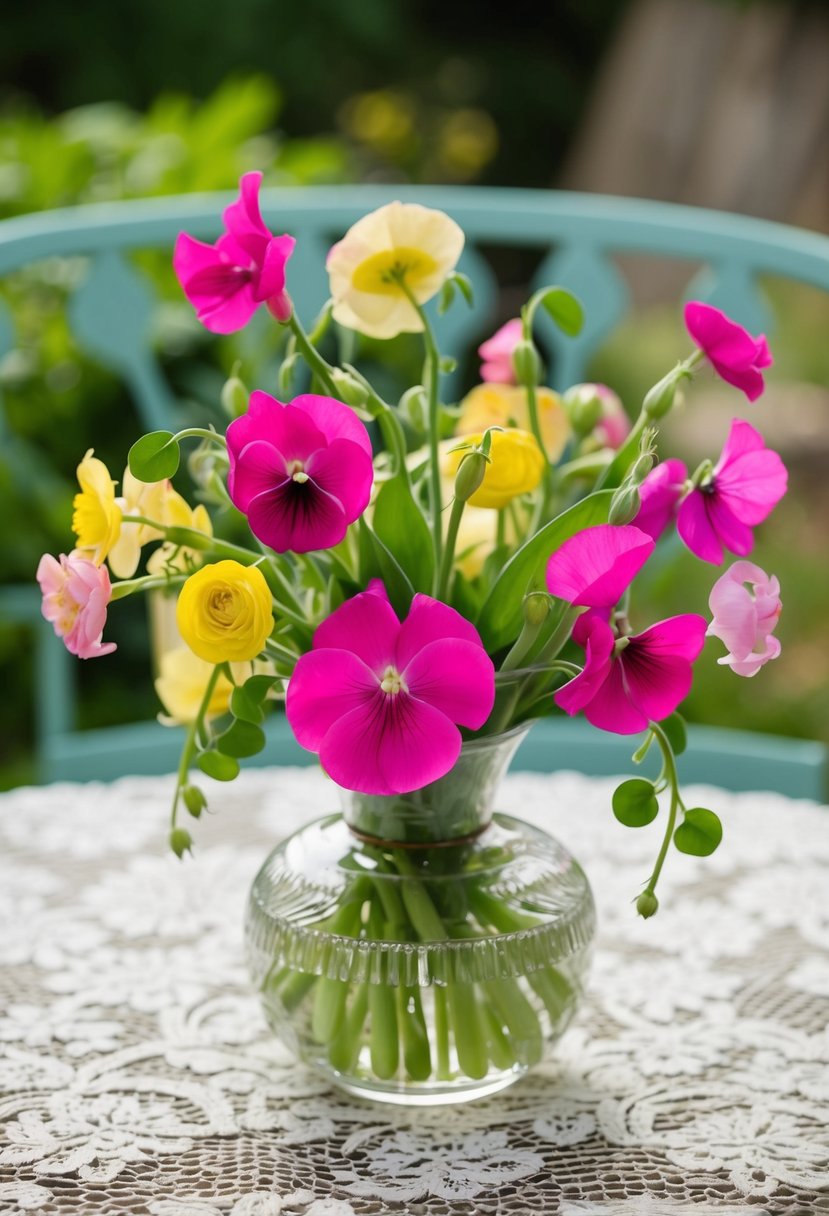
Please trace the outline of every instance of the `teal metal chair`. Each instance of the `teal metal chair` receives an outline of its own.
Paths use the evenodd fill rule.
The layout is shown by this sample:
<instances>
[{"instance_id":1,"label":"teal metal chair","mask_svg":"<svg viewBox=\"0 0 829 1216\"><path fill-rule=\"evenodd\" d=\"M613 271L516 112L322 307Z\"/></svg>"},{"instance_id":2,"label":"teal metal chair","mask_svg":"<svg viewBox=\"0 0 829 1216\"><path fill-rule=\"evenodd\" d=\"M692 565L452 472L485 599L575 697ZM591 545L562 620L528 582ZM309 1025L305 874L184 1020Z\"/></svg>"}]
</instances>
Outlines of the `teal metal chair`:
<instances>
[{"instance_id":1,"label":"teal metal chair","mask_svg":"<svg viewBox=\"0 0 829 1216\"><path fill-rule=\"evenodd\" d=\"M462 355L496 317L498 283L480 247L509 246L544 250L533 285L555 282L571 288L584 302L587 322L578 339L563 338L552 326L542 337L552 358L554 387L583 380L590 355L627 314L628 290L612 259L622 253L689 261L688 295L715 303L753 331L773 328L757 282L761 276L777 276L829 291L829 238L758 220L675 205L581 194L499 189L397 188L357 186L264 191L262 213L272 230L292 232L298 244L289 269L289 288L300 315L309 320L326 299L325 255L332 242L357 218L394 197L440 208L451 214L467 233L467 245L460 267L475 283L476 314L455 307L442 321L442 345L447 354ZM135 250L170 249L182 229L203 240L215 240L229 195L192 196L82 207L22 217L0 223L0 275L53 256L88 258L88 273L70 298L69 321L79 346L125 380L145 429L174 428L179 408L157 364L150 338L155 301L150 286L128 259ZM30 623L36 636L38 764L42 780L110 778L127 773L161 773L176 767L180 743L179 735L150 722L98 731L76 731L71 659L39 614L39 599L33 587L0 589L0 616ZM773 789L799 796L821 797L825 789L826 751L820 744L697 727L682 767L685 780L705 780L732 789ZM539 770L567 767L600 775L626 771L629 765L630 740L599 734L582 722L556 719L539 724L519 753L519 766ZM309 763L313 758L296 746L283 719L275 718L261 763ZM11 320L0 313L0 358L13 344Z\"/></svg>"}]
</instances>

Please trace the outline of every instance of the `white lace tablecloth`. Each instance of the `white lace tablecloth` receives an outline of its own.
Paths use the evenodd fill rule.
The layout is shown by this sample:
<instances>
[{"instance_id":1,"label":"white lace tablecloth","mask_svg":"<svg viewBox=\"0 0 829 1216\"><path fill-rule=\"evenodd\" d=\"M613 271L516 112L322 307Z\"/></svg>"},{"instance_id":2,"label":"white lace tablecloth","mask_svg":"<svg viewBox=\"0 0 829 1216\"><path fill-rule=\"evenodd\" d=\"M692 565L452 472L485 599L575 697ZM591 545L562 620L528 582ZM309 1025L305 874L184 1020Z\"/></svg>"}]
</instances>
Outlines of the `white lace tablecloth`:
<instances>
[{"instance_id":1,"label":"white lace tablecloth","mask_svg":"<svg viewBox=\"0 0 829 1216\"><path fill-rule=\"evenodd\" d=\"M335 806L333 790L316 770L258 770L211 791L215 813L196 825L197 855L180 865L165 849L170 779L127 779L115 784L15 790L0 800L0 1212L138 1216L344 1216L390 1213L633 1216L741 1212L808 1215L829 1210L829 810L776 795L700 791L700 801L721 813L726 834L719 853L703 861L671 854L660 890L663 908L651 922L637 919L631 903L652 866L662 827L631 831L615 823L608 807L613 783L568 774L511 776L500 804L551 828L585 865L598 899L601 927L590 999L552 1061L504 1093L466 1107L406 1110L359 1102L334 1091L293 1061L269 1036L242 962L241 921L247 888L264 855L283 834Z\"/></svg>"}]
</instances>

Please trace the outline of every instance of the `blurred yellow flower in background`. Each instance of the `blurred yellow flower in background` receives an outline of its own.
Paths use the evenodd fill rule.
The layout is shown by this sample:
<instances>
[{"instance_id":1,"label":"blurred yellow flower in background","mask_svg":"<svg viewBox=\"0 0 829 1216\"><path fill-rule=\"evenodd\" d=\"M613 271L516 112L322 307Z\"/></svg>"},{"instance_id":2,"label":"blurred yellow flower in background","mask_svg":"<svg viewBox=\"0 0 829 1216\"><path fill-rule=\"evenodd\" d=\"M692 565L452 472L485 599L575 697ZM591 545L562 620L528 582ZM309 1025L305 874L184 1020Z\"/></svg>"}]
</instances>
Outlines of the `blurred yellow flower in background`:
<instances>
[{"instance_id":1,"label":"blurred yellow flower in background","mask_svg":"<svg viewBox=\"0 0 829 1216\"><path fill-rule=\"evenodd\" d=\"M94 449L89 449L76 469L80 492L74 496L72 528L77 537L77 548L97 565L101 565L120 536L122 512L114 494L114 483L105 464L93 455Z\"/></svg>"},{"instance_id":2,"label":"blurred yellow flower in background","mask_svg":"<svg viewBox=\"0 0 829 1216\"><path fill-rule=\"evenodd\" d=\"M492 432L490 455L482 483L468 499L470 506L499 509L505 507L511 500L536 488L540 482L545 468L545 459L534 436L529 432L516 428ZM444 442L442 473L446 476L454 478L465 454L464 448L458 448L456 440ZM458 437L471 445L480 443L484 434L479 433Z\"/></svg>"},{"instance_id":3,"label":"blurred yellow flower in background","mask_svg":"<svg viewBox=\"0 0 829 1216\"><path fill-rule=\"evenodd\" d=\"M530 424L526 390L521 387L499 383L482 383L471 390L460 404L461 414L456 430L458 435L482 432L491 426L518 427L529 432ZM570 434L570 426L567 413L559 394L544 386L536 388L536 395L540 429L548 457L553 463L561 456Z\"/></svg>"},{"instance_id":4,"label":"blurred yellow flower in background","mask_svg":"<svg viewBox=\"0 0 829 1216\"><path fill-rule=\"evenodd\" d=\"M155 681L155 690L167 713L166 717L158 715L165 725L186 725L195 720L209 680L215 665L197 656L185 644L163 654L160 663L160 672ZM216 717L228 711L233 686L224 674L220 673L206 710L206 718Z\"/></svg>"}]
</instances>

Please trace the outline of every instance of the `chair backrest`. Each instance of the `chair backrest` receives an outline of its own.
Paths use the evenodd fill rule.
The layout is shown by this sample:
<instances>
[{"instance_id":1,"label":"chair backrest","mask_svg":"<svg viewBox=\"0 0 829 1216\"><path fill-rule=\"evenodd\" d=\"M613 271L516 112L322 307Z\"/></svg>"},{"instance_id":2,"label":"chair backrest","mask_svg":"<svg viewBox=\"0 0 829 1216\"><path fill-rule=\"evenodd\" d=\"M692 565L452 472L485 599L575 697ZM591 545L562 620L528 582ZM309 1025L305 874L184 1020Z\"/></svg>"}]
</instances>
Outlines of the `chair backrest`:
<instances>
[{"instance_id":1,"label":"chair backrest","mask_svg":"<svg viewBox=\"0 0 829 1216\"><path fill-rule=\"evenodd\" d=\"M441 208L453 216L468 236L460 268L474 283L477 305L474 315L456 306L442 321L442 341L445 352L461 356L496 317L498 285L482 248L509 246L543 251L532 286L555 282L574 290L585 304L586 325L577 339L563 338L551 325L542 338L552 356L553 386L562 387L583 379L590 355L629 311L629 290L613 259L625 253L689 261L688 294L716 304L754 331L773 328L758 283L764 274L791 279L829 292L829 238L746 217L668 204L570 193L476 188L335 187L263 191L262 217L274 231L293 233L298 243L289 268L289 288L300 315L309 321L327 299L325 256L333 240L362 215L394 197ZM180 230L205 240L216 239L229 195L190 196L82 207L16 218L0 224L0 275L51 257L87 258L87 273L70 296L69 323L80 347L126 381L146 429L174 428L178 406L159 368L150 339L155 301L151 285L129 258L136 251L171 248ZM119 773L163 771L173 766L178 742L154 723L94 732L76 733L71 675L63 648L46 625L38 630L38 752L42 779L115 776ZM0 611L13 618L39 621L36 593L13 588L0 592ZM296 759L299 754L280 730L264 760ZM753 756L734 763L730 784L743 787L756 771ZM12 320L0 310L0 358L14 345ZM816 773L810 792L818 792L823 754L819 749L797 759Z\"/></svg>"}]
</instances>

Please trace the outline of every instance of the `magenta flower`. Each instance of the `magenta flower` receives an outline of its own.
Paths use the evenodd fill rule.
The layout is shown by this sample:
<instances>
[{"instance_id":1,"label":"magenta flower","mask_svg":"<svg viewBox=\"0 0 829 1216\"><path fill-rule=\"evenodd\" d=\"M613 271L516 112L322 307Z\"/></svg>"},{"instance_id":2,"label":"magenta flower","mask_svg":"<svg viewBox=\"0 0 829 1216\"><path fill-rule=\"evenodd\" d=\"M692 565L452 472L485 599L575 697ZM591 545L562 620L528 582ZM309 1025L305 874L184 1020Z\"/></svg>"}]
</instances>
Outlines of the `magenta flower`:
<instances>
[{"instance_id":1,"label":"magenta flower","mask_svg":"<svg viewBox=\"0 0 829 1216\"><path fill-rule=\"evenodd\" d=\"M656 466L639 487L640 508L632 523L638 528L649 535L656 541L676 515L680 498L687 478L687 469L683 462L673 457Z\"/></svg>"},{"instance_id":2,"label":"magenta flower","mask_svg":"<svg viewBox=\"0 0 829 1216\"><path fill-rule=\"evenodd\" d=\"M482 360L481 377L483 381L496 383L515 384L516 378L512 363L512 354L517 344L522 340L523 332L522 322L516 318L507 322L491 337L479 346L478 353Z\"/></svg>"},{"instance_id":3,"label":"magenta flower","mask_svg":"<svg viewBox=\"0 0 829 1216\"><path fill-rule=\"evenodd\" d=\"M714 584L709 599L713 619L707 630L708 635L717 637L724 642L729 653L718 660L719 664L729 665L736 674L746 677L754 676L765 663L777 657L781 651L780 642L772 636L782 609L777 578L768 576L761 568L747 561L737 561Z\"/></svg>"},{"instance_id":4,"label":"magenta flower","mask_svg":"<svg viewBox=\"0 0 829 1216\"><path fill-rule=\"evenodd\" d=\"M263 302L279 321L284 322L291 317L292 305L285 289L285 268L295 246L295 239L289 235L273 236L261 218L258 199L262 173L252 171L241 178L239 199L226 209L223 216L226 232L212 245L199 241L185 233L178 234L173 257L173 267L185 294L205 327L215 333L229 333L242 329Z\"/></svg>"},{"instance_id":5,"label":"magenta flower","mask_svg":"<svg viewBox=\"0 0 829 1216\"><path fill-rule=\"evenodd\" d=\"M680 536L688 548L698 557L713 564L722 563L725 549L741 556L748 554L753 546L752 528L763 521L786 492L787 471L779 455L766 447L762 436L747 422L735 418L718 462L708 481L697 487L684 499L679 508L677 523Z\"/></svg>"},{"instance_id":6,"label":"magenta flower","mask_svg":"<svg viewBox=\"0 0 829 1216\"><path fill-rule=\"evenodd\" d=\"M299 553L333 547L342 540L349 525L360 516L368 504L373 480L371 445L366 427L345 404L331 398L305 393L286 405L260 390L251 394L248 412L228 425L227 436L229 460L228 491L235 506L246 515L253 534L277 552L293 551Z\"/></svg>"},{"instance_id":7,"label":"magenta flower","mask_svg":"<svg viewBox=\"0 0 829 1216\"><path fill-rule=\"evenodd\" d=\"M765 336L752 337L746 330L713 306L697 301L692 301L685 305L684 315L687 331L694 342L704 353L716 372L723 380L744 392L749 401L754 402L763 392L765 387L762 370L772 365L773 361Z\"/></svg>"},{"instance_id":8,"label":"magenta flower","mask_svg":"<svg viewBox=\"0 0 829 1216\"><path fill-rule=\"evenodd\" d=\"M586 650L584 670L555 694L555 703L571 716L583 710L589 722L600 729L621 734L634 734L669 716L687 695L692 684L692 664L704 645L706 621L697 614L685 614L659 622L637 635L617 639L613 629L598 613L589 612L578 620L573 632L573 639Z\"/></svg>"},{"instance_id":9,"label":"magenta flower","mask_svg":"<svg viewBox=\"0 0 829 1216\"><path fill-rule=\"evenodd\" d=\"M102 634L106 623L107 607L111 597L111 584L107 569L73 552L69 556L62 554L56 559L48 554L43 555L39 563L36 576L43 596L42 613L45 619L53 624L56 635L62 638L69 652L83 659L106 656L116 650L116 643L102 643Z\"/></svg>"},{"instance_id":10,"label":"magenta flower","mask_svg":"<svg viewBox=\"0 0 829 1216\"><path fill-rule=\"evenodd\" d=\"M462 746L458 726L481 728L494 707L494 667L475 628L454 609L421 593L415 596L406 620L401 623L389 602L382 584L376 581L370 589L345 602L317 628L312 651L300 657L288 686L286 713L297 740L303 747L318 753L323 769L342 787L373 795L399 794L418 789L443 776L453 767Z\"/></svg>"},{"instance_id":11,"label":"magenta flower","mask_svg":"<svg viewBox=\"0 0 829 1216\"><path fill-rule=\"evenodd\" d=\"M619 526L599 525L577 533L552 554L547 565L546 580L550 593L572 604L599 609L615 606L655 548L654 540L632 525Z\"/></svg>"}]
</instances>

